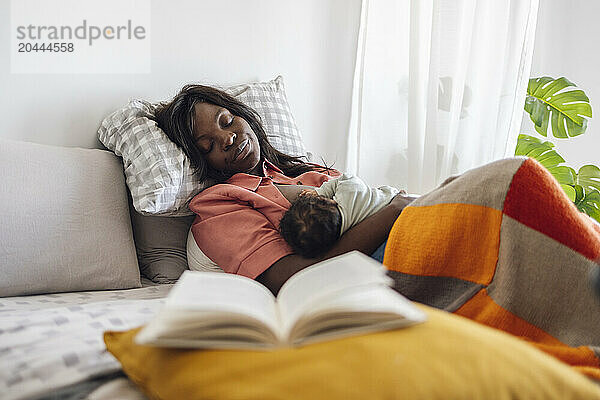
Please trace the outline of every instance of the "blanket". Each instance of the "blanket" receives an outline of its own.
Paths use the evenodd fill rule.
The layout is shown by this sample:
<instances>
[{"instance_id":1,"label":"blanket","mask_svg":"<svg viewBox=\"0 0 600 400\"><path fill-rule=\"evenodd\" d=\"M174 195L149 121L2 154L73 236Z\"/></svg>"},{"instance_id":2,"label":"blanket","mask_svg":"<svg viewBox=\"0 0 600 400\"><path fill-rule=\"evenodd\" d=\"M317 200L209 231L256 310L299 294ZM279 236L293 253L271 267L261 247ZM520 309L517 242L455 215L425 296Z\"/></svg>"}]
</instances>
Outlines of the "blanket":
<instances>
[{"instance_id":1,"label":"blanket","mask_svg":"<svg viewBox=\"0 0 600 400\"><path fill-rule=\"evenodd\" d=\"M384 264L395 283L396 290L413 300L451 312L520 337L596 380L600 380L600 302L590 284L590 275L600 267L594 261L600 259L600 226L579 211L567 197L556 180L535 159L511 158L494 162L449 179L436 189L418 199L405 208L391 230L385 251Z\"/></svg>"}]
</instances>

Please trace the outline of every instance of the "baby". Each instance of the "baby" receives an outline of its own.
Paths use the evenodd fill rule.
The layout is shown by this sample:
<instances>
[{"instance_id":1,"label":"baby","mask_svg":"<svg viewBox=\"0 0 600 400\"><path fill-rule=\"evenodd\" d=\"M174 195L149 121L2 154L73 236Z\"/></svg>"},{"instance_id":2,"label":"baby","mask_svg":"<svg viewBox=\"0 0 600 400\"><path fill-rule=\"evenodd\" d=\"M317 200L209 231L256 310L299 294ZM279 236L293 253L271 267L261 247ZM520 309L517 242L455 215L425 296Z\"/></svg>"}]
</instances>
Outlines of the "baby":
<instances>
[{"instance_id":1,"label":"baby","mask_svg":"<svg viewBox=\"0 0 600 400\"><path fill-rule=\"evenodd\" d=\"M282 236L297 254L310 258L318 257L330 249L344 232L387 205L400 191L390 186L382 186L378 188L369 188L360 178L344 174L339 177L324 183L318 188L300 188L278 186L282 194L293 204L280 220L280 232Z\"/></svg>"}]
</instances>

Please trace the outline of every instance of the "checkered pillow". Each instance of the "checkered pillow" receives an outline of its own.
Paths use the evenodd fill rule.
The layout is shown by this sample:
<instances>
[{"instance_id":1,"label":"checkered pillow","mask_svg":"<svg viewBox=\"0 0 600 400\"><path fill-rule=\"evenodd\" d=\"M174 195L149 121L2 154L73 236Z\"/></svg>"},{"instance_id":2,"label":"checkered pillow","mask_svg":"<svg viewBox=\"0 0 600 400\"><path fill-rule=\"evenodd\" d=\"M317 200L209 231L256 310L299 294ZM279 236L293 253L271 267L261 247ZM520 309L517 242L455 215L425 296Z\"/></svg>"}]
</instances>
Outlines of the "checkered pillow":
<instances>
[{"instance_id":1,"label":"checkered pillow","mask_svg":"<svg viewBox=\"0 0 600 400\"><path fill-rule=\"evenodd\" d=\"M153 119L155 109L153 105L145 101L136 99L129 102L127 106L113 113L103 120L98 132L98 138L107 148L123 159L126 182L130 190L135 209L142 214L171 214L176 215L191 214L186 205L191 198L205 187L194 175L189 160L178 147L170 140Z\"/></svg>"},{"instance_id":2,"label":"checkered pillow","mask_svg":"<svg viewBox=\"0 0 600 400\"><path fill-rule=\"evenodd\" d=\"M153 119L155 107L146 101L137 99L129 102L127 106L113 113L103 120L98 131L98 138L107 148L123 159L126 181L131 193L134 207L140 214L189 215L193 213L187 208L188 201L211 183L201 182L193 175L190 161L176 145L170 141ZM304 145L287 102L283 84L283 80L281 76L269 82L238 85L226 91L256 110L260 116L270 142L277 149L289 155L307 155Z\"/></svg>"},{"instance_id":3,"label":"checkered pillow","mask_svg":"<svg viewBox=\"0 0 600 400\"><path fill-rule=\"evenodd\" d=\"M254 109L260 116L269 141L275 148L286 154L294 156L306 156L307 154L302 138L299 132L289 106L286 96L282 76L279 76L270 82L245 84L232 87L226 90L229 93L245 104Z\"/></svg>"}]
</instances>

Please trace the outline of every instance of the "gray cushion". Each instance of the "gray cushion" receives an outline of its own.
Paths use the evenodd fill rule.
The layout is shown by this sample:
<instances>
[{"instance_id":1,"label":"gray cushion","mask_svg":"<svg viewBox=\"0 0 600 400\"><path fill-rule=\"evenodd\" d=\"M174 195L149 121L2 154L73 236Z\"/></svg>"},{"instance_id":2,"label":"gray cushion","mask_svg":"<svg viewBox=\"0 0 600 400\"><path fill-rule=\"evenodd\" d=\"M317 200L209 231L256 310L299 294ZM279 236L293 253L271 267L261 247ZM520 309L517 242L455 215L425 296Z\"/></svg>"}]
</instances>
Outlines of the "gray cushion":
<instances>
[{"instance_id":1,"label":"gray cushion","mask_svg":"<svg viewBox=\"0 0 600 400\"><path fill-rule=\"evenodd\" d=\"M43 293L140 287L140 279L130 220L122 165L119 158L107 151L51 146L0 139L0 169L3 183L0 189L0 296L10 296Z\"/></svg>"},{"instance_id":2,"label":"gray cushion","mask_svg":"<svg viewBox=\"0 0 600 400\"><path fill-rule=\"evenodd\" d=\"M140 271L142 275L156 283L174 283L188 267L186 251L186 235L196 217L192 216L175 216L143 215L137 212L130 201L130 210Z\"/></svg>"}]
</instances>

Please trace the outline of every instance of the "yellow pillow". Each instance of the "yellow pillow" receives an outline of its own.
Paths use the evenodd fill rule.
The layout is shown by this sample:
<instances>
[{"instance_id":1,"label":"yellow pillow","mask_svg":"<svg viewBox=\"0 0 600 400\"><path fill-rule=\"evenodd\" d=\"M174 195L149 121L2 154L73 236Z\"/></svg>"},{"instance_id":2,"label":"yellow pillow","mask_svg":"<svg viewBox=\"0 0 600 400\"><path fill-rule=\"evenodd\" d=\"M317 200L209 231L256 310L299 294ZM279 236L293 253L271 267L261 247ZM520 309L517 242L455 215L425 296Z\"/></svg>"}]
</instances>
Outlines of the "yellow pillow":
<instances>
[{"instance_id":1,"label":"yellow pillow","mask_svg":"<svg viewBox=\"0 0 600 400\"><path fill-rule=\"evenodd\" d=\"M600 388L566 365L545 354L519 339L460 317L420 305L430 317L426 323L408 328L342 339L294 349L285 349L268 352L165 349L137 345L132 341L138 329L122 332L106 332L104 338L108 350L121 362L124 372L152 399L430 399L600 399Z\"/></svg>"}]
</instances>

